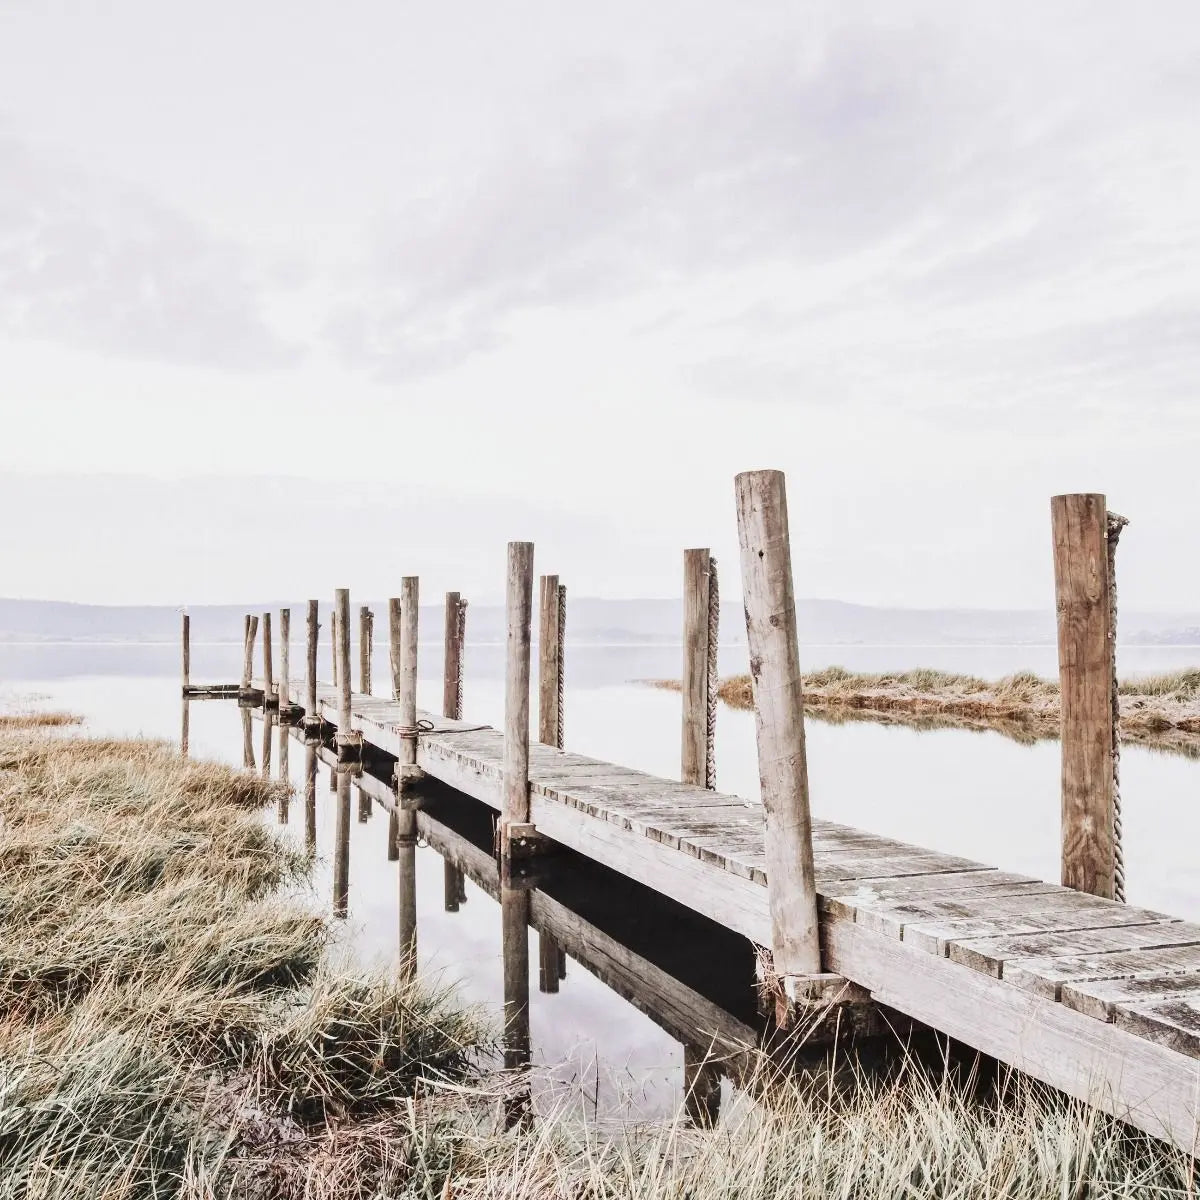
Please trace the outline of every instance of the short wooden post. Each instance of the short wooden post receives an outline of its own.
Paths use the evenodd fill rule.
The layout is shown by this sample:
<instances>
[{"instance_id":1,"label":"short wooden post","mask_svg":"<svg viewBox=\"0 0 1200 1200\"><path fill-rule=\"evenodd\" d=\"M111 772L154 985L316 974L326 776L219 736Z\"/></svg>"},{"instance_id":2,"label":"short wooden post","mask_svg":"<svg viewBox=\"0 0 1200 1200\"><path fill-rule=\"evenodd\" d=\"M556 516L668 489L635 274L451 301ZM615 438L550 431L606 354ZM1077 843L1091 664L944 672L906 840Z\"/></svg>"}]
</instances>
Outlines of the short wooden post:
<instances>
[{"instance_id":1,"label":"short wooden post","mask_svg":"<svg viewBox=\"0 0 1200 1200\"><path fill-rule=\"evenodd\" d=\"M408 808L398 812L397 846L398 850L398 935L399 970L402 977L410 979L415 978L417 967L417 911L416 878L417 812Z\"/></svg>"},{"instance_id":2,"label":"short wooden post","mask_svg":"<svg viewBox=\"0 0 1200 1200\"><path fill-rule=\"evenodd\" d=\"M445 599L443 715L456 720L462 720L462 699L461 690L466 602L458 592L447 592Z\"/></svg>"},{"instance_id":3,"label":"short wooden post","mask_svg":"<svg viewBox=\"0 0 1200 1200\"><path fill-rule=\"evenodd\" d=\"M279 612L280 664L279 699L281 706L288 707L291 703L290 680L290 609L284 608Z\"/></svg>"},{"instance_id":4,"label":"short wooden post","mask_svg":"<svg viewBox=\"0 0 1200 1200\"><path fill-rule=\"evenodd\" d=\"M1054 556L1061 705L1061 878L1064 886L1109 899L1114 897L1116 861L1114 827L1113 740L1113 644L1110 638L1110 590L1106 497L1100 494L1073 494L1054 496L1051 505Z\"/></svg>"},{"instance_id":5,"label":"short wooden post","mask_svg":"<svg viewBox=\"0 0 1200 1200\"><path fill-rule=\"evenodd\" d=\"M529 757L530 673L533 561L533 543L512 541L508 546L506 603L507 621L505 710L503 754L503 788L500 839L501 856L505 861L512 857L514 848L521 849L531 843L534 833L530 824Z\"/></svg>"},{"instance_id":6,"label":"short wooden post","mask_svg":"<svg viewBox=\"0 0 1200 1200\"><path fill-rule=\"evenodd\" d=\"M540 578L539 595L539 727L538 740L545 745L561 748L560 708L561 666L559 636L559 576L543 574Z\"/></svg>"},{"instance_id":7,"label":"short wooden post","mask_svg":"<svg viewBox=\"0 0 1200 1200\"><path fill-rule=\"evenodd\" d=\"M774 972L781 978L818 974L821 969L800 669L784 474L776 470L740 473L735 480L741 564L753 693L755 702L758 757L765 822L765 846Z\"/></svg>"},{"instance_id":8,"label":"short wooden post","mask_svg":"<svg viewBox=\"0 0 1200 1200\"><path fill-rule=\"evenodd\" d=\"M443 867L444 912L455 913L459 911L461 899L462 881L461 871L449 860L444 859Z\"/></svg>"},{"instance_id":9,"label":"short wooden post","mask_svg":"<svg viewBox=\"0 0 1200 1200\"><path fill-rule=\"evenodd\" d=\"M182 644L182 692L186 695L190 688L190 615L185 611L182 615L182 628L181 632Z\"/></svg>"},{"instance_id":10,"label":"short wooden post","mask_svg":"<svg viewBox=\"0 0 1200 1200\"><path fill-rule=\"evenodd\" d=\"M333 870L333 915L343 919L348 913L351 796L350 798L351 775L347 770L336 771L337 813Z\"/></svg>"},{"instance_id":11,"label":"short wooden post","mask_svg":"<svg viewBox=\"0 0 1200 1200\"><path fill-rule=\"evenodd\" d=\"M338 730L336 739L339 761L355 761L360 757L361 737L352 727L352 694L349 589L336 589L335 598L335 620L338 675Z\"/></svg>"},{"instance_id":12,"label":"short wooden post","mask_svg":"<svg viewBox=\"0 0 1200 1200\"><path fill-rule=\"evenodd\" d=\"M684 616L682 682L682 736L681 779L683 783L703 787L707 778L707 730L708 694L710 549L702 548L684 550Z\"/></svg>"},{"instance_id":13,"label":"short wooden post","mask_svg":"<svg viewBox=\"0 0 1200 1200\"><path fill-rule=\"evenodd\" d=\"M539 933L539 992L546 994L554 994L559 993L561 952L557 942L553 936L543 931Z\"/></svg>"},{"instance_id":14,"label":"short wooden post","mask_svg":"<svg viewBox=\"0 0 1200 1200\"><path fill-rule=\"evenodd\" d=\"M398 699L400 694L400 654L402 609L400 597L393 597L388 600L389 634L389 661L392 685L392 699Z\"/></svg>"},{"instance_id":15,"label":"short wooden post","mask_svg":"<svg viewBox=\"0 0 1200 1200\"><path fill-rule=\"evenodd\" d=\"M307 603L306 628L306 701L305 705L307 722L311 726L320 723L317 686L319 621L319 601L310 599Z\"/></svg>"},{"instance_id":16,"label":"short wooden post","mask_svg":"<svg viewBox=\"0 0 1200 1200\"><path fill-rule=\"evenodd\" d=\"M401 636L400 640L399 717L401 730L400 753L396 768L397 791L402 795L412 790L421 773L417 765L417 672L419 601L419 577L403 577L401 583Z\"/></svg>"},{"instance_id":17,"label":"short wooden post","mask_svg":"<svg viewBox=\"0 0 1200 1200\"><path fill-rule=\"evenodd\" d=\"M258 617L248 614L245 618L244 637L244 655L241 688L244 693L252 688L253 678L253 662L254 648L258 627Z\"/></svg>"},{"instance_id":18,"label":"short wooden post","mask_svg":"<svg viewBox=\"0 0 1200 1200\"><path fill-rule=\"evenodd\" d=\"M305 853L310 858L316 855L316 785L318 758L316 742L308 742L305 748L305 789L304 793L305 805Z\"/></svg>"},{"instance_id":19,"label":"short wooden post","mask_svg":"<svg viewBox=\"0 0 1200 1200\"><path fill-rule=\"evenodd\" d=\"M367 695L372 693L372 674L371 667L373 651L373 625L374 617L372 611L367 606L362 606L359 613L360 635L360 659L359 666L360 692Z\"/></svg>"},{"instance_id":20,"label":"short wooden post","mask_svg":"<svg viewBox=\"0 0 1200 1200\"><path fill-rule=\"evenodd\" d=\"M272 623L270 611L262 614L264 685L264 702L270 704L276 699L275 694L273 672Z\"/></svg>"}]
</instances>

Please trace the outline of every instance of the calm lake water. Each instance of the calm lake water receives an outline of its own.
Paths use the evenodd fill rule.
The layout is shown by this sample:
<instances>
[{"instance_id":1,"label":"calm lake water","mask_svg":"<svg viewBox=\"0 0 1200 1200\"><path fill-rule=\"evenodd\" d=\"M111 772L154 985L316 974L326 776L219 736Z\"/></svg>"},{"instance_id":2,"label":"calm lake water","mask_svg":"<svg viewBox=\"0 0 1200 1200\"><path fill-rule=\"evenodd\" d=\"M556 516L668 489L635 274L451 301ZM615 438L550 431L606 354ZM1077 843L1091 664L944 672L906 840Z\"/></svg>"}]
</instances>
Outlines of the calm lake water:
<instances>
[{"instance_id":1,"label":"calm lake water","mask_svg":"<svg viewBox=\"0 0 1200 1200\"><path fill-rule=\"evenodd\" d=\"M1058 745L1053 741L1024 746L997 734L954 730L920 731L862 723L831 725L812 720L807 727L814 814L1053 881L1058 873ZM556 994L538 991L538 936L530 933L532 1058L559 1089L572 1089L600 1111L661 1115L675 1108L683 1081L683 1048L675 1036L572 959ZM179 738L178 648L170 646L41 644L0 646L0 702L10 705L37 696L37 705L69 709L85 716L89 733ZM566 747L669 777L679 772L679 695L636 682L679 675L679 647L567 645ZM1128 901L1200 921L1200 761L1127 745L1121 754ZM565 902L625 944L638 945L692 989L742 1021L753 1022L752 964L746 944L645 893L595 876L565 860L551 869ZM444 862L431 846L416 851L417 942L421 972L456 985L462 997L497 1013L503 995L499 904L468 879L459 912L446 912ZM398 944L397 867L388 857L388 814L376 803L368 816L355 798L351 832L347 942L364 962L394 962ZM814 668L834 664L865 670L935 667L994 677L1023 668L1054 677L1054 647L836 647L804 647L803 660ZM717 750L718 786L722 791L757 796L753 715L721 708ZM231 700L190 704L190 754L242 764L243 730L238 707ZM503 648L467 644L464 716L497 725L503 716ZM313 903L330 904L337 799L326 766L318 768ZM1200 648L1133 648L1119 652L1122 675L1200 665ZM193 681L232 681L240 674L240 645L194 645ZM304 839L305 748L293 740L286 757L297 795L281 818L292 837ZM433 642L420 648L419 704L432 710L441 706L441 646ZM745 670L745 647L722 648L722 674ZM374 679L389 679L385 647L375 654ZM263 724L254 720L255 761L262 763ZM279 772L280 731L273 731L271 771Z\"/></svg>"}]
</instances>

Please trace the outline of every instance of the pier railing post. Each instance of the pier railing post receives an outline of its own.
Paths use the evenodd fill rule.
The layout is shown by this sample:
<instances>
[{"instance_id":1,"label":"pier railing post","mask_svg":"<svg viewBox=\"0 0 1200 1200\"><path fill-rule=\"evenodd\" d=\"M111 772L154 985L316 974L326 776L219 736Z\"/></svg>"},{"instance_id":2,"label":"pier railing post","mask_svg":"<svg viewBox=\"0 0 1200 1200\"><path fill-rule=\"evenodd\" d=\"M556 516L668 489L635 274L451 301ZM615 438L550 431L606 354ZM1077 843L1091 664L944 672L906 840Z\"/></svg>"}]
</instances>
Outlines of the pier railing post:
<instances>
[{"instance_id":1,"label":"pier railing post","mask_svg":"<svg viewBox=\"0 0 1200 1200\"><path fill-rule=\"evenodd\" d=\"M465 619L467 603L458 592L447 592L445 598L443 715L456 720L462 720L462 690Z\"/></svg>"},{"instance_id":2,"label":"pier railing post","mask_svg":"<svg viewBox=\"0 0 1200 1200\"><path fill-rule=\"evenodd\" d=\"M509 542L507 554L506 612L507 616L505 712L503 754L503 790L500 835L500 849L502 860L510 860L514 852L532 843L534 832L530 823L529 752L530 677L533 565L533 544L528 542Z\"/></svg>"},{"instance_id":3,"label":"pier railing post","mask_svg":"<svg viewBox=\"0 0 1200 1200\"><path fill-rule=\"evenodd\" d=\"M244 693L251 689L253 680L253 657L258 625L258 618L248 613L245 618L244 631L244 651L241 689Z\"/></svg>"},{"instance_id":4,"label":"pier railing post","mask_svg":"<svg viewBox=\"0 0 1200 1200\"><path fill-rule=\"evenodd\" d=\"M389 660L393 699L398 699L400 694L400 652L402 609L400 597L392 597L388 601Z\"/></svg>"},{"instance_id":5,"label":"pier railing post","mask_svg":"<svg viewBox=\"0 0 1200 1200\"><path fill-rule=\"evenodd\" d=\"M339 762L356 762L361 756L361 735L352 729L352 697L350 629L350 602L349 589L336 589L335 598L336 658L338 669L338 729L336 741Z\"/></svg>"},{"instance_id":6,"label":"pier railing post","mask_svg":"<svg viewBox=\"0 0 1200 1200\"><path fill-rule=\"evenodd\" d=\"M708 699L710 550L706 548L684 550L684 627L683 632L681 781L686 784L704 787L708 776Z\"/></svg>"},{"instance_id":7,"label":"pier railing post","mask_svg":"<svg viewBox=\"0 0 1200 1200\"><path fill-rule=\"evenodd\" d=\"M1103 494L1067 494L1051 498L1061 705L1061 881L1064 886L1105 898L1115 898L1117 889L1116 839L1114 825L1114 664L1115 644L1110 636L1111 608L1107 505Z\"/></svg>"},{"instance_id":8,"label":"pier railing post","mask_svg":"<svg viewBox=\"0 0 1200 1200\"><path fill-rule=\"evenodd\" d=\"M560 634L561 603L559 577L555 575L542 575L539 581L539 741L543 744L561 749L563 745L561 718L562 689L563 685Z\"/></svg>"},{"instance_id":9,"label":"pier railing post","mask_svg":"<svg viewBox=\"0 0 1200 1200\"><path fill-rule=\"evenodd\" d=\"M280 664L279 699L281 707L288 707L291 703L290 680L290 609L284 608L279 611L279 629L280 647L279 656Z\"/></svg>"},{"instance_id":10,"label":"pier railing post","mask_svg":"<svg viewBox=\"0 0 1200 1200\"><path fill-rule=\"evenodd\" d=\"M374 615L368 606L362 606L359 613L360 621L359 689L362 694L370 695L372 691L372 677L371 664L373 652L373 633Z\"/></svg>"},{"instance_id":11,"label":"pier railing post","mask_svg":"<svg viewBox=\"0 0 1200 1200\"><path fill-rule=\"evenodd\" d=\"M765 811L765 844L774 971L781 979L818 974L821 968L800 669L784 474L776 470L740 473L735 480L740 551L763 807Z\"/></svg>"},{"instance_id":12,"label":"pier railing post","mask_svg":"<svg viewBox=\"0 0 1200 1200\"><path fill-rule=\"evenodd\" d=\"M404 577L401 582L401 616L399 700L401 733L400 754L396 769L397 790L401 796L412 789L421 773L417 765L417 665L419 626L419 577Z\"/></svg>"},{"instance_id":13,"label":"pier railing post","mask_svg":"<svg viewBox=\"0 0 1200 1200\"><path fill-rule=\"evenodd\" d=\"M262 616L264 683L264 704L271 704L275 699L273 671L273 652L272 643L271 616L270 612L265 612Z\"/></svg>"},{"instance_id":14,"label":"pier railing post","mask_svg":"<svg viewBox=\"0 0 1200 1200\"><path fill-rule=\"evenodd\" d=\"M185 611L182 616L181 636L182 640L182 661L181 665L182 683L182 694L187 695L190 689L190 615Z\"/></svg>"},{"instance_id":15,"label":"pier railing post","mask_svg":"<svg viewBox=\"0 0 1200 1200\"><path fill-rule=\"evenodd\" d=\"M306 626L306 698L305 705L306 713L305 726L310 730L320 725L320 714L318 710L317 676L319 624L319 605L317 600L310 599L307 603Z\"/></svg>"}]
</instances>

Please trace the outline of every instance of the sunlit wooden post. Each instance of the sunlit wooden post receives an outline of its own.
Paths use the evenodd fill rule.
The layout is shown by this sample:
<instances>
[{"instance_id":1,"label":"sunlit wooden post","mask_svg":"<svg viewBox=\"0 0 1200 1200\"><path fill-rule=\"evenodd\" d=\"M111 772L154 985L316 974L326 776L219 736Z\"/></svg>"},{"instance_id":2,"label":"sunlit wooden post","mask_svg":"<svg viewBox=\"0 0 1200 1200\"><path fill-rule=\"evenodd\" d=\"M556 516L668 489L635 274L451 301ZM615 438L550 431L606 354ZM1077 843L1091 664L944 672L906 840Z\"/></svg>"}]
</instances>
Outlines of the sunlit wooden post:
<instances>
[{"instance_id":1,"label":"sunlit wooden post","mask_svg":"<svg viewBox=\"0 0 1200 1200\"><path fill-rule=\"evenodd\" d=\"M539 596L539 727L538 740L545 745L562 748L559 703L562 667L559 638L560 610L560 588L558 575L544 575L540 577Z\"/></svg>"},{"instance_id":2,"label":"sunlit wooden post","mask_svg":"<svg viewBox=\"0 0 1200 1200\"><path fill-rule=\"evenodd\" d=\"M532 838L533 832L530 822L529 757L530 679L533 566L533 543L511 541L508 546L506 603L507 621L505 710L503 759L503 790L500 849L503 860L511 859L514 847Z\"/></svg>"},{"instance_id":3,"label":"sunlit wooden post","mask_svg":"<svg viewBox=\"0 0 1200 1200\"><path fill-rule=\"evenodd\" d=\"M262 614L264 688L264 703L269 704L274 703L275 697L273 669L272 624L270 611Z\"/></svg>"},{"instance_id":4,"label":"sunlit wooden post","mask_svg":"<svg viewBox=\"0 0 1200 1200\"><path fill-rule=\"evenodd\" d=\"M743 589L756 720L758 756L765 821L765 846L774 971L782 978L818 974L821 968L800 668L784 474L778 471L756 471L739 474L735 481Z\"/></svg>"},{"instance_id":5,"label":"sunlit wooden post","mask_svg":"<svg viewBox=\"0 0 1200 1200\"><path fill-rule=\"evenodd\" d=\"M290 609L284 608L279 611L279 633L280 643L279 658L280 664L279 699L281 707L291 706L290 679Z\"/></svg>"},{"instance_id":6,"label":"sunlit wooden post","mask_svg":"<svg viewBox=\"0 0 1200 1200\"><path fill-rule=\"evenodd\" d=\"M349 589L336 589L335 598L335 620L338 673L338 731L336 740L339 761L348 762L357 761L361 753L361 734L352 728L352 697L350 623L350 602Z\"/></svg>"},{"instance_id":7,"label":"sunlit wooden post","mask_svg":"<svg viewBox=\"0 0 1200 1200\"><path fill-rule=\"evenodd\" d=\"M417 764L417 694L419 619L419 577L403 577L401 583L400 659L399 666L399 691L398 695L401 736L396 772L397 791L401 796L413 790L421 774Z\"/></svg>"},{"instance_id":8,"label":"sunlit wooden post","mask_svg":"<svg viewBox=\"0 0 1200 1200\"><path fill-rule=\"evenodd\" d=\"M1114 898L1116 883L1116 842L1114 830L1114 643L1110 636L1111 612L1107 502L1103 494L1067 494L1051 498L1061 703L1061 878L1064 886L1106 898Z\"/></svg>"},{"instance_id":9,"label":"sunlit wooden post","mask_svg":"<svg viewBox=\"0 0 1200 1200\"><path fill-rule=\"evenodd\" d=\"M257 634L258 624L258 617L247 613L245 618L244 635L244 651L241 689L244 693L251 689L253 680L253 663L254 647Z\"/></svg>"},{"instance_id":10,"label":"sunlit wooden post","mask_svg":"<svg viewBox=\"0 0 1200 1200\"><path fill-rule=\"evenodd\" d=\"M374 615L368 606L362 606L359 613L360 623L360 644L359 667L360 693L370 695L372 691L372 668Z\"/></svg>"},{"instance_id":11,"label":"sunlit wooden post","mask_svg":"<svg viewBox=\"0 0 1200 1200\"><path fill-rule=\"evenodd\" d=\"M461 686L464 643L465 612L467 603L458 592L447 592L445 599L443 703L443 715L453 719L462 720Z\"/></svg>"},{"instance_id":12,"label":"sunlit wooden post","mask_svg":"<svg viewBox=\"0 0 1200 1200\"><path fill-rule=\"evenodd\" d=\"M181 666L182 682L182 692L186 695L190 689L190 615L185 611L182 615L182 626L181 630L182 646L182 662Z\"/></svg>"},{"instance_id":13,"label":"sunlit wooden post","mask_svg":"<svg viewBox=\"0 0 1200 1200\"><path fill-rule=\"evenodd\" d=\"M682 734L681 779L683 783L704 787L707 779L707 729L708 695L710 549L685 549L684 556L684 614L682 684Z\"/></svg>"},{"instance_id":14,"label":"sunlit wooden post","mask_svg":"<svg viewBox=\"0 0 1200 1200\"><path fill-rule=\"evenodd\" d=\"M391 674L392 692L393 699L398 699L400 694L400 653L402 610L400 597L393 597L388 600L389 634L389 662Z\"/></svg>"},{"instance_id":15,"label":"sunlit wooden post","mask_svg":"<svg viewBox=\"0 0 1200 1200\"><path fill-rule=\"evenodd\" d=\"M306 626L306 681L305 720L306 732L310 733L320 727L321 719L318 704L317 677L318 663L319 605L317 600L310 599L307 603Z\"/></svg>"}]
</instances>

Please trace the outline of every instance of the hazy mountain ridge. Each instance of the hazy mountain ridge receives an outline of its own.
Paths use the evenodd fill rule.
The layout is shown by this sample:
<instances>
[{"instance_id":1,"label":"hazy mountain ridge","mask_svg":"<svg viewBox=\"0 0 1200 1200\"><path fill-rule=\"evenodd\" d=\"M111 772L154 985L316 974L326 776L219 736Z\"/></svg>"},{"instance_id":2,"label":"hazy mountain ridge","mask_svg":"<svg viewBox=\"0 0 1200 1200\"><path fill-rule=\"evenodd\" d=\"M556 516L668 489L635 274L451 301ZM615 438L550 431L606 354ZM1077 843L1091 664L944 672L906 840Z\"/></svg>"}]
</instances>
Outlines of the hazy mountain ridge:
<instances>
[{"instance_id":1,"label":"hazy mountain ridge","mask_svg":"<svg viewBox=\"0 0 1200 1200\"><path fill-rule=\"evenodd\" d=\"M1054 612L1016 610L883 608L822 599L800 599L797 605L802 640L811 645L857 645L1049 644L1055 640ZM0 599L0 642L53 641L155 643L174 642L179 638L181 609L165 606L99 606L56 601ZM597 644L674 644L680 641L682 602L678 599L612 600L568 597L567 629L569 641ZM190 607L192 636L195 642L240 642L244 614L292 608L292 641L303 641L306 601L271 600L249 605L205 605ZM1200 615L1128 612L1121 613L1121 641L1127 644L1200 644ZM478 605L468 609L468 641L501 642L505 634L504 610L499 605ZM721 643L745 643L742 604L726 600L721 617ZM438 605L421 605L421 628L424 639L441 637L444 610ZM386 642L386 601L367 600L375 615L376 640ZM322 636L328 637L329 606L321 604ZM358 600L353 607L355 637L358 623Z\"/></svg>"}]
</instances>

